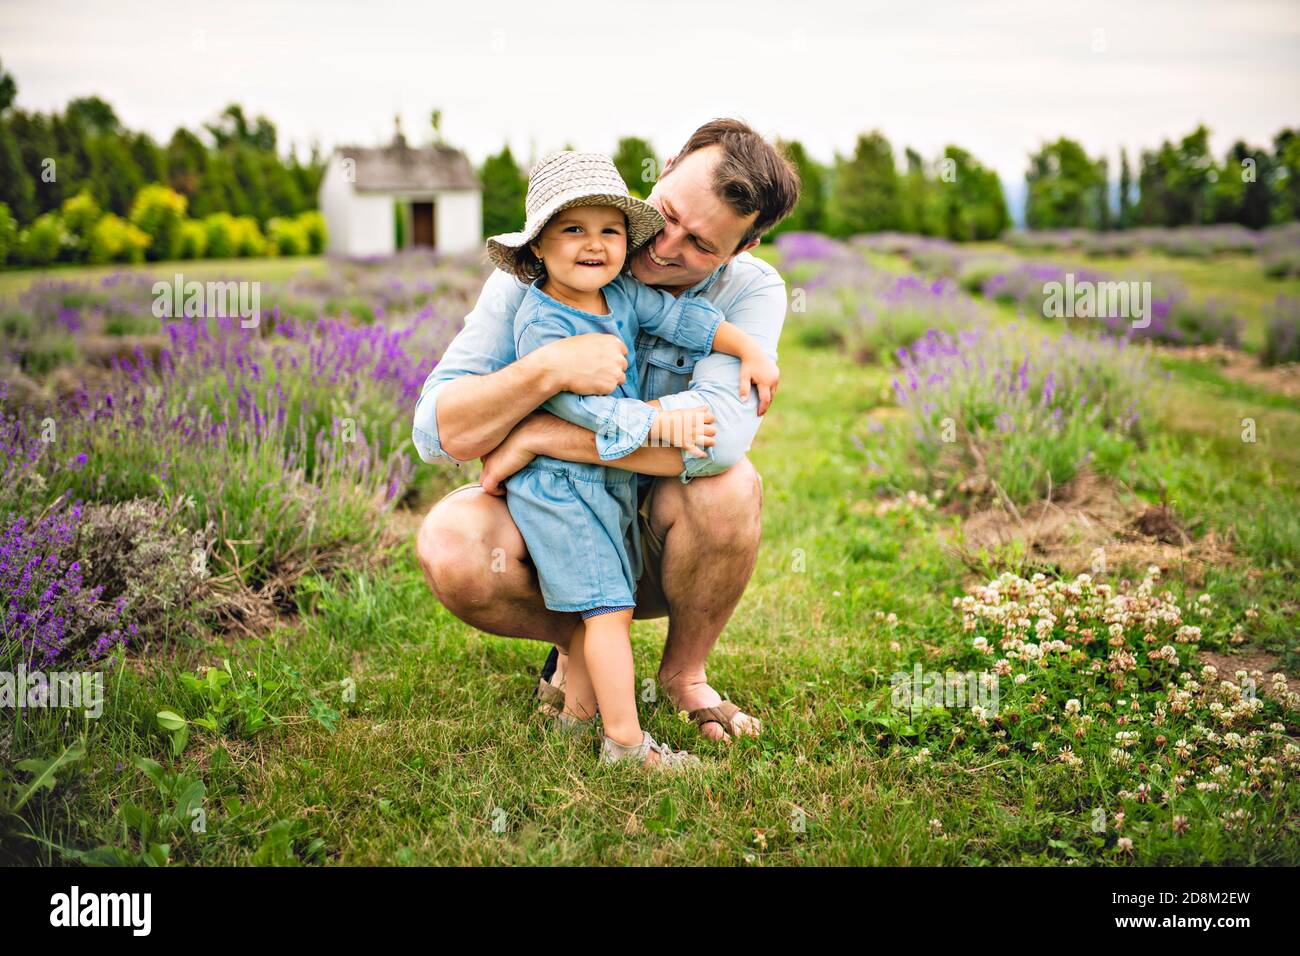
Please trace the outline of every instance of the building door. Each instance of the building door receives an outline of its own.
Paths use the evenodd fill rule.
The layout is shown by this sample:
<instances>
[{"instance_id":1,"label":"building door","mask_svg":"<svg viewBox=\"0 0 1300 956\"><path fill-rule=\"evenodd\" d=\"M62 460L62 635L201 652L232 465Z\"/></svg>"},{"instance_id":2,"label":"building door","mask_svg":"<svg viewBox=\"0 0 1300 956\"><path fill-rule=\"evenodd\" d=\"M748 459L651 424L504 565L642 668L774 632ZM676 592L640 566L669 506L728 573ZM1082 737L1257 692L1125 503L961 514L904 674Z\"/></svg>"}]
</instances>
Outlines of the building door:
<instances>
[{"instance_id":1,"label":"building door","mask_svg":"<svg viewBox=\"0 0 1300 956\"><path fill-rule=\"evenodd\" d=\"M435 215L433 202L412 202L412 246L433 248L435 233Z\"/></svg>"}]
</instances>

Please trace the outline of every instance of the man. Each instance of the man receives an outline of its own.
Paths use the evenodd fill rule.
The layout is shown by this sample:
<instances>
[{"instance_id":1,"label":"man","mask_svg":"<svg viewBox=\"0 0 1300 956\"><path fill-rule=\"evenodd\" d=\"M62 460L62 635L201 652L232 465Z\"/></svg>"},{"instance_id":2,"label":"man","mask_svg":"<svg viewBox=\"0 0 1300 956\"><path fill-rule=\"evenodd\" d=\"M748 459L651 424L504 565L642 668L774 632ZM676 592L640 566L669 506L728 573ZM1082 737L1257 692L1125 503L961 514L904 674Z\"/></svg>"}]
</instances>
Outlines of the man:
<instances>
[{"instance_id":1,"label":"man","mask_svg":"<svg viewBox=\"0 0 1300 956\"><path fill-rule=\"evenodd\" d=\"M586 334L555 342L516 360L511 329L526 286L499 270L489 278L472 314L424 384L415 412L413 440L424 461L483 459L481 483L458 488L431 509L417 536L417 553L429 584L444 605L463 620L485 632L552 642L556 648L543 671L542 689L563 687L567 643L577 617L546 609L524 542L503 499L505 480L538 455L638 471L644 571L636 590L636 618L669 617L669 630L657 680L675 709L689 712L705 737L724 740L761 731L760 722L724 700L708 683L704 665L753 572L760 536L761 478L745 456L770 396L738 399L738 359L715 353L695 363L680 347L643 333L635 354L644 400L665 410L698 407L716 424L716 444L700 459L677 448L644 446L617 460L600 462L593 432L536 409L558 391L606 395L624 381L628 352L616 335ZM799 179L791 164L758 134L738 120L719 119L700 127L663 170L648 199L664 216L665 228L632 259L634 277L680 296L702 295L760 343L773 361L786 310L785 284L774 268L748 254L763 234L791 212L799 196Z\"/></svg>"}]
</instances>

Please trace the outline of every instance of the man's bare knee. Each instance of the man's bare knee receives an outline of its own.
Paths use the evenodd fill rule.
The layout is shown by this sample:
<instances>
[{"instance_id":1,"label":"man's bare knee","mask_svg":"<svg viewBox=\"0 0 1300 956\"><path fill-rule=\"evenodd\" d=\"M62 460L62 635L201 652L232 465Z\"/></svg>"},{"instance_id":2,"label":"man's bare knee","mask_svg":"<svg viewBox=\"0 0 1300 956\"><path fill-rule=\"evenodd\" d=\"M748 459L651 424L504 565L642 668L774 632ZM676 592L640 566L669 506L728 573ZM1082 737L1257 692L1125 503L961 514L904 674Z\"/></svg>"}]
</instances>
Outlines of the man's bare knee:
<instances>
[{"instance_id":1,"label":"man's bare knee","mask_svg":"<svg viewBox=\"0 0 1300 956\"><path fill-rule=\"evenodd\" d=\"M652 523L658 532L666 535L669 529L681 521L695 531L699 546L756 548L761 531L762 484L759 474L747 457L743 457L731 468L717 475L697 478L684 485L679 482L666 481L656 491L652 509Z\"/></svg>"},{"instance_id":2,"label":"man's bare knee","mask_svg":"<svg viewBox=\"0 0 1300 956\"><path fill-rule=\"evenodd\" d=\"M480 606L490 600L500 581L507 561L519 559L523 550L523 542L512 522L503 500L479 491L467 490L441 502L432 509L423 522L417 537L417 555L429 585L442 603L454 611Z\"/></svg>"}]
</instances>

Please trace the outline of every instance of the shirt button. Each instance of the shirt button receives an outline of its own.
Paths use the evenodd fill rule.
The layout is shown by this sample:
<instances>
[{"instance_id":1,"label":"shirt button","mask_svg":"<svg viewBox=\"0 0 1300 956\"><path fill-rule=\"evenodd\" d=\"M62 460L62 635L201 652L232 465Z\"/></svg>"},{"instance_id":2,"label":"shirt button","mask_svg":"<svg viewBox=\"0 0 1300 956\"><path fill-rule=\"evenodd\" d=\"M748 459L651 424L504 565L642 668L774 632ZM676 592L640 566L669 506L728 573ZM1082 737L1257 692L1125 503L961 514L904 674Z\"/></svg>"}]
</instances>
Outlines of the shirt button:
<instances>
[{"instance_id":1,"label":"shirt button","mask_svg":"<svg viewBox=\"0 0 1300 956\"><path fill-rule=\"evenodd\" d=\"M684 366L684 357L679 356L676 363L678 367Z\"/></svg>"}]
</instances>

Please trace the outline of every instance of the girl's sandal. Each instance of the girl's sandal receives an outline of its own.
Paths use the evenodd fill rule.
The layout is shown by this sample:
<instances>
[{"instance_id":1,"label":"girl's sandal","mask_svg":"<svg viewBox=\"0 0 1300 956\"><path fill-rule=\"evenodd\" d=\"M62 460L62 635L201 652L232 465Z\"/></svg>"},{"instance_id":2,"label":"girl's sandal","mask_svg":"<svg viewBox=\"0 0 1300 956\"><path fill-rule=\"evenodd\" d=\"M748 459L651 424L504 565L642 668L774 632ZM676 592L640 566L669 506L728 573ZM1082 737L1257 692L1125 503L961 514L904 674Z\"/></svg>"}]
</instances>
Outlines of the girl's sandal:
<instances>
[{"instance_id":1,"label":"girl's sandal","mask_svg":"<svg viewBox=\"0 0 1300 956\"><path fill-rule=\"evenodd\" d=\"M697 766L701 764L700 758L685 751L674 751L666 745L657 743L647 731L643 731L643 739L640 745L627 747L617 743L603 733L600 760L604 763L615 763L630 759L648 767L652 766L662 769L674 770ZM650 762L651 752L659 758L654 762Z\"/></svg>"},{"instance_id":2,"label":"girl's sandal","mask_svg":"<svg viewBox=\"0 0 1300 956\"><path fill-rule=\"evenodd\" d=\"M584 720L561 712L554 719L554 727L560 732L566 735L576 737L583 736L595 729L597 718L593 716Z\"/></svg>"}]
</instances>

